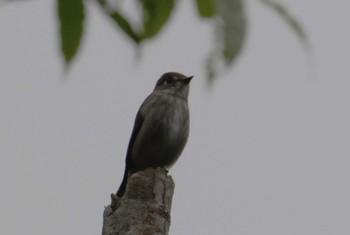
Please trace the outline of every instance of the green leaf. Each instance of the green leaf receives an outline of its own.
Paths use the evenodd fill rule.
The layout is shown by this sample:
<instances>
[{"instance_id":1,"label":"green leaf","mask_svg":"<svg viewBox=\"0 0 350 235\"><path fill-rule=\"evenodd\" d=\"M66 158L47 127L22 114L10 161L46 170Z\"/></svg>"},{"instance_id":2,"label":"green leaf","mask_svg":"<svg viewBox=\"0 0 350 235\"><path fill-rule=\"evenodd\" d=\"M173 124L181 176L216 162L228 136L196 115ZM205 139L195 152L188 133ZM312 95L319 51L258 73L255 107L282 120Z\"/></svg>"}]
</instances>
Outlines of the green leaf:
<instances>
[{"instance_id":1,"label":"green leaf","mask_svg":"<svg viewBox=\"0 0 350 235\"><path fill-rule=\"evenodd\" d=\"M211 82L218 72L220 72L225 69L229 66L233 64L242 49L245 40L247 24L246 20L245 9L243 4L243 0L217 0L216 4L217 16L217 30L216 34L218 38L217 39L217 46L214 51L209 57L207 61L207 69L208 81Z\"/></svg>"},{"instance_id":2,"label":"green leaf","mask_svg":"<svg viewBox=\"0 0 350 235\"><path fill-rule=\"evenodd\" d=\"M83 0L58 0L58 12L60 28L61 49L67 66L69 64L76 54L79 48L83 32L84 14L84 7Z\"/></svg>"},{"instance_id":3,"label":"green leaf","mask_svg":"<svg viewBox=\"0 0 350 235\"><path fill-rule=\"evenodd\" d=\"M216 6L215 8L216 0L196 0L198 11L201 17L205 18L209 18L214 16L216 12Z\"/></svg>"},{"instance_id":4,"label":"green leaf","mask_svg":"<svg viewBox=\"0 0 350 235\"><path fill-rule=\"evenodd\" d=\"M106 14L110 17L112 18L113 22L115 22L123 32L137 44L138 44L141 42L141 38L139 35L133 28L125 16L122 15L120 11L117 10L119 9L111 9L106 2L106 0L98 0L98 2L105 13Z\"/></svg>"},{"instance_id":5,"label":"green leaf","mask_svg":"<svg viewBox=\"0 0 350 235\"><path fill-rule=\"evenodd\" d=\"M110 15L112 18L127 35L137 44L141 42L141 39L139 35L134 31L132 27L124 16L120 14L117 10L116 10L111 13L110 14Z\"/></svg>"},{"instance_id":6,"label":"green leaf","mask_svg":"<svg viewBox=\"0 0 350 235\"><path fill-rule=\"evenodd\" d=\"M246 29L246 23L245 12L243 6L243 0L218 0L218 14L222 21L221 30L223 43L223 54L227 63L227 64L231 64L237 56L242 48L245 37Z\"/></svg>"},{"instance_id":7,"label":"green leaf","mask_svg":"<svg viewBox=\"0 0 350 235\"><path fill-rule=\"evenodd\" d=\"M272 0L261 0L262 2L271 8L277 13L278 13L283 20L292 28L303 45L307 50L311 50L311 44L307 36L305 31L302 26L298 21L296 18L294 18L282 4Z\"/></svg>"},{"instance_id":8,"label":"green leaf","mask_svg":"<svg viewBox=\"0 0 350 235\"><path fill-rule=\"evenodd\" d=\"M144 39L149 38L151 38L158 34L169 18L174 7L174 0L140 0L141 5L142 3L143 11L143 32L141 37Z\"/></svg>"}]
</instances>

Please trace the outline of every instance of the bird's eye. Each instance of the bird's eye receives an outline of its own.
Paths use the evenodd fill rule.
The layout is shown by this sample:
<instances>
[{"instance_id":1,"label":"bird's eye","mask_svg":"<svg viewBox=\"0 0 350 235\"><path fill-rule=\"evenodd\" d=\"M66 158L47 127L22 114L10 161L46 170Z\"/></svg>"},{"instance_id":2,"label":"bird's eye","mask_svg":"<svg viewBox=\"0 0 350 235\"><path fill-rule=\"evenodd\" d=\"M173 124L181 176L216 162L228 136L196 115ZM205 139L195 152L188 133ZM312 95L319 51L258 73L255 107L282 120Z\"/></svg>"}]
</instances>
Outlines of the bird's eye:
<instances>
[{"instance_id":1,"label":"bird's eye","mask_svg":"<svg viewBox=\"0 0 350 235\"><path fill-rule=\"evenodd\" d=\"M175 81L173 77L168 77L166 78L164 83L167 84L171 84Z\"/></svg>"}]
</instances>

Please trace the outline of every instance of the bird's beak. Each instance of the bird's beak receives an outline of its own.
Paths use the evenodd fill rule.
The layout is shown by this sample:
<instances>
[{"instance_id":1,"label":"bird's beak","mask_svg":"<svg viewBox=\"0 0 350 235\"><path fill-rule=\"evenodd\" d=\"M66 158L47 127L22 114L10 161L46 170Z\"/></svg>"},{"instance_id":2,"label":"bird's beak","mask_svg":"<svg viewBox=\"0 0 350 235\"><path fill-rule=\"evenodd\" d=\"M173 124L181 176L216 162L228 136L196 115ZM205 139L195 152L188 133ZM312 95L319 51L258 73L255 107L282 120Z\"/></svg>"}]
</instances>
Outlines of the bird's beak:
<instances>
[{"instance_id":1,"label":"bird's beak","mask_svg":"<svg viewBox=\"0 0 350 235\"><path fill-rule=\"evenodd\" d=\"M189 76L191 77L187 77L187 78L183 80L185 84L189 84L191 80L194 76Z\"/></svg>"}]
</instances>

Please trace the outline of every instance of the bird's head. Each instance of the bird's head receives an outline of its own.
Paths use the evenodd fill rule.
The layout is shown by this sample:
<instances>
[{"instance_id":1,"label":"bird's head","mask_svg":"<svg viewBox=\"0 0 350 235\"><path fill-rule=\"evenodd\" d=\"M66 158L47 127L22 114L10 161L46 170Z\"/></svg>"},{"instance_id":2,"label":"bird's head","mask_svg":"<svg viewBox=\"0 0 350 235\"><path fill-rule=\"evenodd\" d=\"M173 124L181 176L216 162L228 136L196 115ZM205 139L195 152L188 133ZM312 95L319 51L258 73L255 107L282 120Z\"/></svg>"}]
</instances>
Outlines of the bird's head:
<instances>
[{"instance_id":1,"label":"bird's head","mask_svg":"<svg viewBox=\"0 0 350 235\"><path fill-rule=\"evenodd\" d=\"M190 82L193 77L192 75L188 77L182 74L175 72L169 72L164 74L159 78L159 79L156 84L155 90L158 90L172 95L179 96L183 97L183 98L187 99L189 91L189 86Z\"/></svg>"}]
</instances>

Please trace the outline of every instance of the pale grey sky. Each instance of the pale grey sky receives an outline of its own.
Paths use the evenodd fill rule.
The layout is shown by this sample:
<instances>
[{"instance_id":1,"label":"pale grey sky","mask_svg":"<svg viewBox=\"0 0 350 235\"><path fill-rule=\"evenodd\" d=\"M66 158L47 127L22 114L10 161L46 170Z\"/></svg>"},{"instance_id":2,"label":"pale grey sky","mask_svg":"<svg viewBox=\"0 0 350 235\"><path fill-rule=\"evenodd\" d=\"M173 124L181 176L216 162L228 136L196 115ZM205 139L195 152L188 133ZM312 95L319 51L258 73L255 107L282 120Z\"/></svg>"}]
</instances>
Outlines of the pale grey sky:
<instances>
[{"instance_id":1,"label":"pale grey sky","mask_svg":"<svg viewBox=\"0 0 350 235\"><path fill-rule=\"evenodd\" d=\"M300 235L350 234L349 221L350 199L349 178L350 153L349 68L349 49L350 33L348 28L350 3L346 1L282 0L304 25L315 49L316 67L309 67L309 61L292 31L272 12L257 1L247 1L249 24L248 38L244 50L235 67L225 76L216 82L210 92L206 87L203 64L212 44L212 30L208 24L197 19L192 1L180 1L169 25L157 39L146 43L140 60L136 60L133 45L111 25L94 4L88 5L86 33L80 53L66 79L58 51L56 16L54 1L34 0L0 6L0 225L0 234L14 235L23 234L101 234L103 206L110 203L109 193L115 192L122 178L125 154L136 113L143 99L151 92L158 77L164 72L175 71L194 76L190 93L191 131L188 144L180 159L170 171L176 184L172 210L171 234Z\"/></svg>"}]
</instances>

